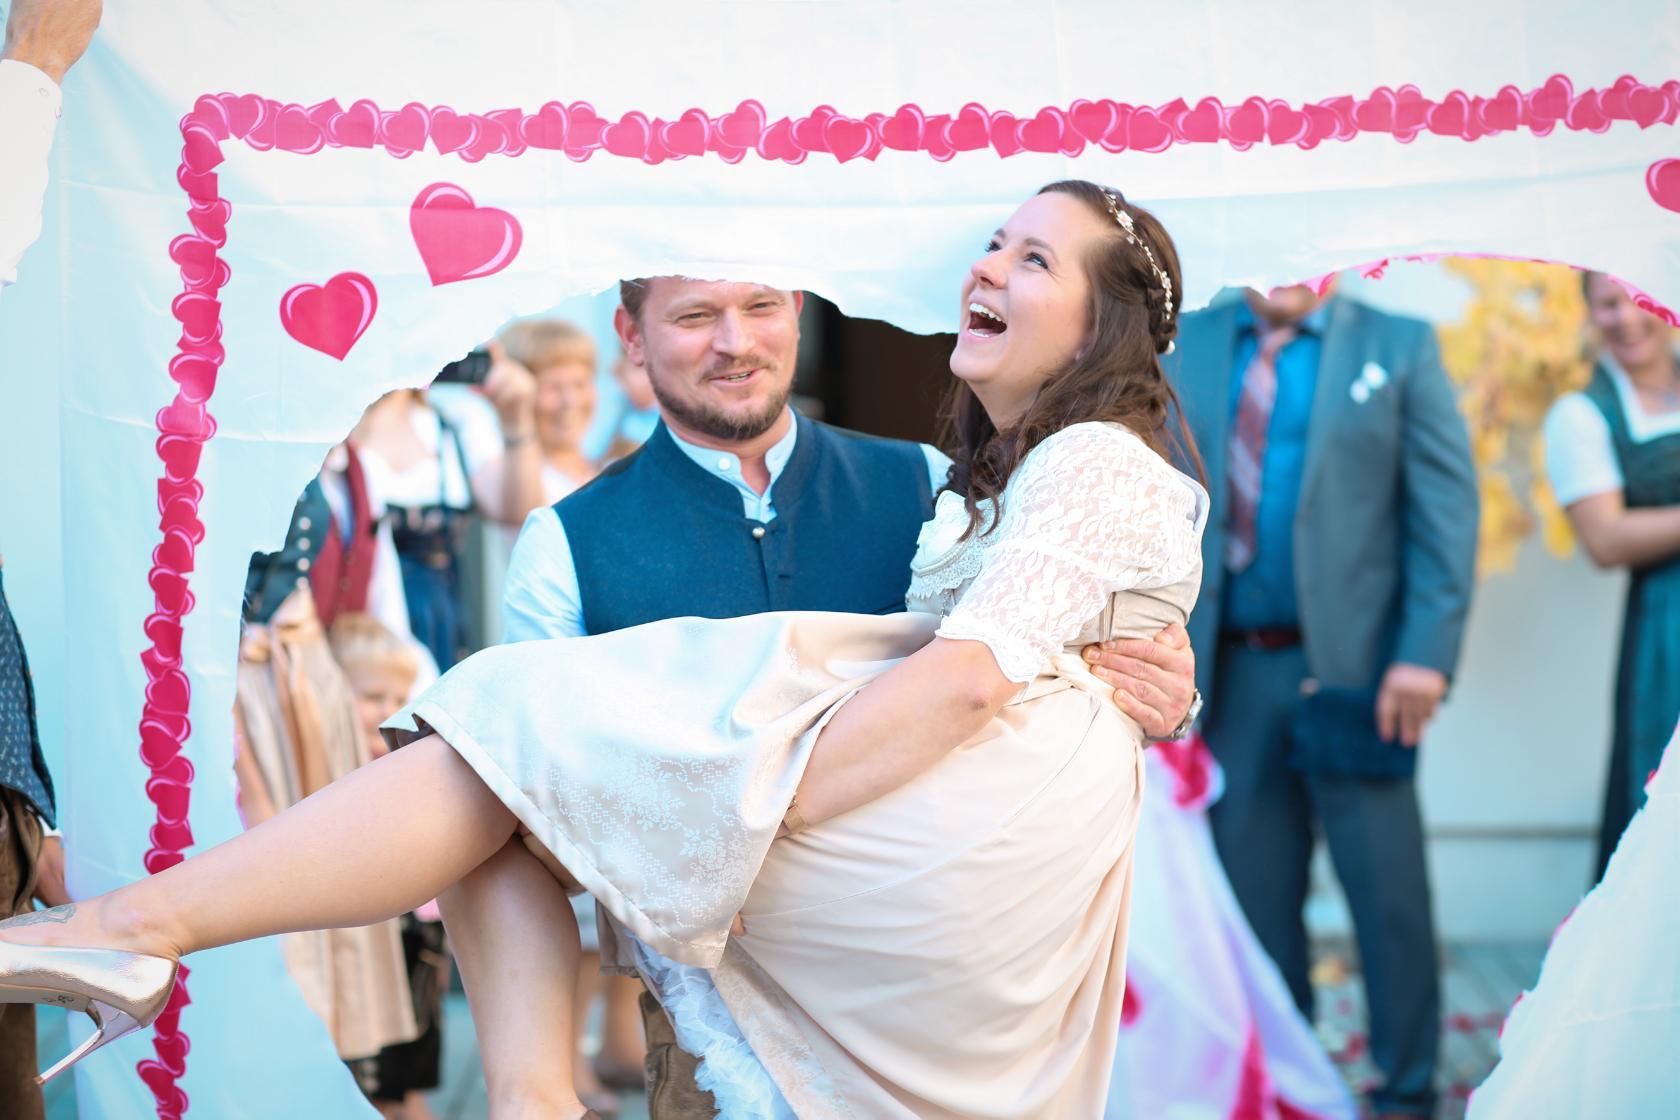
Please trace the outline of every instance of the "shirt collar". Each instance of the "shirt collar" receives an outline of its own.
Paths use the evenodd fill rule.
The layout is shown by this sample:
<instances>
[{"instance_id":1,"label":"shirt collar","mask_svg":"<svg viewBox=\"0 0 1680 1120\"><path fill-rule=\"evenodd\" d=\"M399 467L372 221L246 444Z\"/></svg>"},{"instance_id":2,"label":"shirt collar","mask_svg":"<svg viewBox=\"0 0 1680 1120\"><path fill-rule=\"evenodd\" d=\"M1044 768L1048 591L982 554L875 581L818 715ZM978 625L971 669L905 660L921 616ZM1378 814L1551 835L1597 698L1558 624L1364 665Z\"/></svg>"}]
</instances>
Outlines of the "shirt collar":
<instances>
[{"instance_id":1,"label":"shirt collar","mask_svg":"<svg viewBox=\"0 0 1680 1120\"><path fill-rule=\"evenodd\" d=\"M739 457L731 452L699 446L681 439L667 424L667 433L678 448L695 463L710 474L727 479L741 488L751 489L745 481ZM786 434L766 451L765 461L772 487L792 455L798 436L798 416L790 411L791 422Z\"/></svg>"},{"instance_id":2,"label":"shirt collar","mask_svg":"<svg viewBox=\"0 0 1680 1120\"><path fill-rule=\"evenodd\" d=\"M1296 324L1297 333L1319 337L1324 334L1336 297L1333 296L1323 302L1310 313ZM1238 313L1237 320L1239 332L1256 332L1257 321L1253 311L1245 298L1238 301Z\"/></svg>"}]
</instances>

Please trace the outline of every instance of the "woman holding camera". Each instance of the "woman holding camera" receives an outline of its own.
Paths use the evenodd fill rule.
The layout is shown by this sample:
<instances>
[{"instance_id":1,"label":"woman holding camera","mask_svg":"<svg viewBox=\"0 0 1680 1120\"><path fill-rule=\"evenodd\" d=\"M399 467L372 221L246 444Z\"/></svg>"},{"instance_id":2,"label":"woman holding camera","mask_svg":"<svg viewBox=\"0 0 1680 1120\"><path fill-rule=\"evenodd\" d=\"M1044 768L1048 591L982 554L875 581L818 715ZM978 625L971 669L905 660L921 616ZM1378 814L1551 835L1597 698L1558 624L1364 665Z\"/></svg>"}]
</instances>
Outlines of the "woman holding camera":
<instances>
[{"instance_id":1,"label":"woman holding camera","mask_svg":"<svg viewBox=\"0 0 1680 1120\"><path fill-rule=\"evenodd\" d=\"M497 343L490 343L485 358L476 353L467 360L482 369L482 381L473 386L493 407L500 431L470 415L446 416L424 390L395 390L369 407L349 439L366 468L370 489L386 508L401 566L412 634L428 649L440 670L446 670L466 653L460 569L469 517L478 514L502 524L518 526L530 509L542 503L541 452L535 437L535 379L526 367L508 358Z\"/></svg>"}]
</instances>

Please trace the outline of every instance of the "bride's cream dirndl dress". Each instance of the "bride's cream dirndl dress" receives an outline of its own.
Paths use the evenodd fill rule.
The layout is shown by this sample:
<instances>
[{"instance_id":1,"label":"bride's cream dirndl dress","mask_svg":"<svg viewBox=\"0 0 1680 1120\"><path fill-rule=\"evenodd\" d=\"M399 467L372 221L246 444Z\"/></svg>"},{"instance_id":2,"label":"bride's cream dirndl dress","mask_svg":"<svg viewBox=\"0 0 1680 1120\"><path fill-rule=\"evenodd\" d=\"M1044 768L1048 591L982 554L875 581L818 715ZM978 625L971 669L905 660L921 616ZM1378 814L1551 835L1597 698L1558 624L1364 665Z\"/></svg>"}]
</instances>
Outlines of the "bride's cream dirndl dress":
<instances>
[{"instance_id":1,"label":"bride's cream dirndl dress","mask_svg":"<svg viewBox=\"0 0 1680 1120\"><path fill-rule=\"evenodd\" d=\"M493 647L460 664L387 726L399 743L434 730L451 744L529 829L529 843L598 900L620 963L634 964L633 938L675 964L705 971L753 1054L800 1118L1100 1117L1120 1019L1134 839L1143 789L1141 734L1079 657L1083 644L1116 637L1147 637L1187 617L1199 588L1205 493L1118 424L1079 424L1052 435L1027 455L1008 485L995 531L960 542L967 521L960 497L944 493L917 546L908 613L889 617L791 611L725 620L675 619L598 636ZM979 733L919 777L878 800L779 841L774 836L822 726L858 689L936 636L984 641L1021 692ZM728 935L738 911L747 934Z\"/></svg>"}]
</instances>

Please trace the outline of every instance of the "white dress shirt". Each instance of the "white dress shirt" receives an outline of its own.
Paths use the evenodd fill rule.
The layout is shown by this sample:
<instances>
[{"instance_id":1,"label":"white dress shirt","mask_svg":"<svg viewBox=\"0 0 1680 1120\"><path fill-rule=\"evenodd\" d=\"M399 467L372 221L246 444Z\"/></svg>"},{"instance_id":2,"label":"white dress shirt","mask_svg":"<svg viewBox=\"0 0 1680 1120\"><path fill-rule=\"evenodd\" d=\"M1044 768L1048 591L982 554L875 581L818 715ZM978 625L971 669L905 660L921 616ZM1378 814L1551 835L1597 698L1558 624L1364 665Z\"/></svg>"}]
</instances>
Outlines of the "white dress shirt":
<instances>
[{"instance_id":1,"label":"white dress shirt","mask_svg":"<svg viewBox=\"0 0 1680 1120\"><path fill-rule=\"evenodd\" d=\"M0 61L0 166L5 170L0 175L0 288L15 281L18 261L41 232L43 202L48 180L48 159L62 100L60 88L46 74L30 64L12 59Z\"/></svg>"},{"instance_id":2,"label":"white dress shirt","mask_svg":"<svg viewBox=\"0 0 1680 1120\"><path fill-rule=\"evenodd\" d=\"M528 515L514 548L504 586L503 611L503 642L583 636L585 632L580 584L565 529L553 508L545 506ZM705 470L731 483L741 495L745 517L767 523L776 517L771 498L774 483L789 460L796 442L798 428L796 423L765 455L771 483L761 495L745 481L740 459L729 453L690 444L669 433L678 448ZM944 485L951 463L943 453L925 444L920 446L927 462L931 487L936 492Z\"/></svg>"}]
</instances>

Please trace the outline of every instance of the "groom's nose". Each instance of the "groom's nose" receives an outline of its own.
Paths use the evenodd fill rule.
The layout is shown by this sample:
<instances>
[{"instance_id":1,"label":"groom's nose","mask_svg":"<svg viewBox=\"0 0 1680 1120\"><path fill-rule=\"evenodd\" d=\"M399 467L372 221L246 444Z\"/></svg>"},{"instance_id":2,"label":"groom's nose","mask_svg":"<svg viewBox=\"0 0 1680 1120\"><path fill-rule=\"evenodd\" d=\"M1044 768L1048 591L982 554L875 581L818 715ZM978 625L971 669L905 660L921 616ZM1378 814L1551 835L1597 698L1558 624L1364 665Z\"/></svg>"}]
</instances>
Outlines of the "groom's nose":
<instances>
[{"instance_id":1,"label":"groom's nose","mask_svg":"<svg viewBox=\"0 0 1680 1120\"><path fill-rule=\"evenodd\" d=\"M739 309L729 308L720 312L715 322L712 337L712 349L718 353L736 357L752 348L752 336L747 324Z\"/></svg>"}]
</instances>

